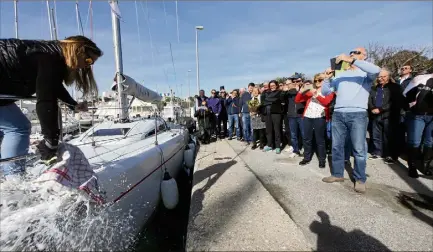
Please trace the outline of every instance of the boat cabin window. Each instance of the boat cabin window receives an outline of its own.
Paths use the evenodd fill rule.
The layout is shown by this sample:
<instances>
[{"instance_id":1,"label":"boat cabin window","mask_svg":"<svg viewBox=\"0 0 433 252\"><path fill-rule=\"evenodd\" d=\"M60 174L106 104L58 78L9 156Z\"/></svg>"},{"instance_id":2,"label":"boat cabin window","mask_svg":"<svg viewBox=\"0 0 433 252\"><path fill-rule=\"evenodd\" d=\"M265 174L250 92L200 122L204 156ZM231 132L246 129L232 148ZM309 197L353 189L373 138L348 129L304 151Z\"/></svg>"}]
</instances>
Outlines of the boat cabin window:
<instances>
[{"instance_id":1,"label":"boat cabin window","mask_svg":"<svg viewBox=\"0 0 433 252\"><path fill-rule=\"evenodd\" d=\"M123 136L131 129L129 128L115 128L111 129L101 129L97 130L92 134L89 136Z\"/></svg>"}]
</instances>

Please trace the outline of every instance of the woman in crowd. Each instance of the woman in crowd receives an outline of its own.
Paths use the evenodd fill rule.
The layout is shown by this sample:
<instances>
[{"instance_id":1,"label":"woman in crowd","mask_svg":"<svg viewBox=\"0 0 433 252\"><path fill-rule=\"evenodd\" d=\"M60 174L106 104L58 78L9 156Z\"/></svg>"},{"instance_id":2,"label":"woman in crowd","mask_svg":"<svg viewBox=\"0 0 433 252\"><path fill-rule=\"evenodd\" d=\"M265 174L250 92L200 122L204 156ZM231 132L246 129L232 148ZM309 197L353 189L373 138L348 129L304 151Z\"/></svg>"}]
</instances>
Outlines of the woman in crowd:
<instances>
[{"instance_id":1,"label":"woman in crowd","mask_svg":"<svg viewBox=\"0 0 433 252\"><path fill-rule=\"evenodd\" d=\"M329 111L329 105L334 97L334 92L324 97L321 93L321 89L324 78L323 74L316 74L314 77L313 89L308 88L312 85L305 81L304 86L298 93L295 98L295 102L299 103L302 102L306 102L306 106L303 115L304 125L304 159L298 164L305 165L311 161L313 154L313 134L316 141L316 147L319 160L319 168L325 168L326 162L326 148L325 144L326 128L326 122L330 120Z\"/></svg>"},{"instance_id":2,"label":"woman in crowd","mask_svg":"<svg viewBox=\"0 0 433 252\"><path fill-rule=\"evenodd\" d=\"M408 154L408 164L409 168L408 175L414 178L418 178L417 170L419 170L426 175L431 176L432 172L429 165L433 157L433 150L432 152L433 142L433 74L428 74L415 77L404 92L408 106L408 110L406 114ZM421 155L420 150L421 142L423 145L423 156Z\"/></svg>"},{"instance_id":3,"label":"woman in crowd","mask_svg":"<svg viewBox=\"0 0 433 252\"><path fill-rule=\"evenodd\" d=\"M254 87L252 93L252 98L248 103L251 119L253 131L253 144L251 148L254 150L258 147L257 145L257 141L259 141L259 145L261 150L263 150L266 142L266 130L265 118L263 114L260 110L264 108L261 105L261 101L260 92L258 87Z\"/></svg>"},{"instance_id":4,"label":"woman in crowd","mask_svg":"<svg viewBox=\"0 0 433 252\"><path fill-rule=\"evenodd\" d=\"M71 98L63 83L70 87L74 82L77 89L81 91L84 96L97 95L97 86L94 79L91 66L103 53L91 40L83 36L73 36L60 41L56 40L48 41L9 39L0 39L0 50L2 57L0 57L0 94L24 97L28 97L36 94L37 101L36 110L44 138L37 146L41 156L41 160L48 161L55 161L59 137L58 112L57 98L61 100L71 109L77 111L87 111L87 106L83 103L79 104ZM0 158L8 158L28 154L31 127L30 122L17 106L14 100L0 100L0 133L3 137ZM8 165L6 173L24 173L24 166L22 162L17 162Z\"/></svg>"},{"instance_id":5,"label":"woman in crowd","mask_svg":"<svg viewBox=\"0 0 433 252\"><path fill-rule=\"evenodd\" d=\"M240 103L237 90L233 90L231 94L232 95L229 95L225 102L227 112L228 116L229 127L228 132L229 136L228 140L232 140L233 132L233 126L236 131L236 136L239 141L240 139L240 134L239 119L240 107Z\"/></svg>"},{"instance_id":6,"label":"woman in crowd","mask_svg":"<svg viewBox=\"0 0 433 252\"><path fill-rule=\"evenodd\" d=\"M264 99L263 103L265 111L264 112L266 116L266 127L267 145L264 149L265 152L272 150L274 145L277 154L281 154L281 124L283 109L283 104L286 99L286 92L278 90L278 85L277 81L273 80L269 82L270 91L264 93Z\"/></svg>"},{"instance_id":7,"label":"woman in crowd","mask_svg":"<svg viewBox=\"0 0 433 252\"><path fill-rule=\"evenodd\" d=\"M225 104L226 96L227 95L225 90L223 89L221 89L219 93L220 103L221 107L221 111L217 118L217 126L218 124L220 128L221 126L221 121L223 126L223 131L222 135L224 138L228 136L227 129L228 131L227 125L228 117L226 108ZM221 134L221 130L220 129L219 134Z\"/></svg>"}]
</instances>

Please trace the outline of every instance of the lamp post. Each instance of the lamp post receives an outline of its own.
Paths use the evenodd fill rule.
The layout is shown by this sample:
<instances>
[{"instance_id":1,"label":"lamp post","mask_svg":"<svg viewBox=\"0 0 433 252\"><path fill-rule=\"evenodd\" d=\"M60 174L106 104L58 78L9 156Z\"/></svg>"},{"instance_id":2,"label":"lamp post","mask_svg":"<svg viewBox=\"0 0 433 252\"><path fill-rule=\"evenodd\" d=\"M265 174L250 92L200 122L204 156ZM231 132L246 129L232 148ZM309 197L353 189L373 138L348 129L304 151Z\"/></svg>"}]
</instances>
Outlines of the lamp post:
<instances>
[{"instance_id":1,"label":"lamp post","mask_svg":"<svg viewBox=\"0 0 433 252\"><path fill-rule=\"evenodd\" d=\"M198 32L199 30L203 30L205 28L202 26L195 26L196 32L196 75L197 81L196 79L197 89L197 96L199 93L200 88L199 77L199 61L198 44Z\"/></svg>"}]
</instances>

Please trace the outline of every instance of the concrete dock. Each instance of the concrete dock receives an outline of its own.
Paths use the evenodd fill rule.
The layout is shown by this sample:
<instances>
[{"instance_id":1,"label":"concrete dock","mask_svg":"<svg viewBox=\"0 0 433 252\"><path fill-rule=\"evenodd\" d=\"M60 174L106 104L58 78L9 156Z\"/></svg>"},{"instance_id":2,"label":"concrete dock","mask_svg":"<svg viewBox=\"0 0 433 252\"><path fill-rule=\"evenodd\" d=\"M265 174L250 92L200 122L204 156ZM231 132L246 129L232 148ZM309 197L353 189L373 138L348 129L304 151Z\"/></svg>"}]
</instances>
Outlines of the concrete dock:
<instances>
[{"instance_id":1,"label":"concrete dock","mask_svg":"<svg viewBox=\"0 0 433 252\"><path fill-rule=\"evenodd\" d=\"M408 178L406 169L400 164L387 165L381 160L367 160L367 194L359 194L353 191L353 184L346 173L347 180L342 183L326 184L320 180L330 174L329 165L324 169L319 169L316 156L308 166L299 166L300 157L291 158L284 151L279 155L274 152L264 153L260 150L252 150L242 142L224 140L201 146L196 161L193 182L186 248L187 251L296 251L316 250L325 251L349 251L353 250L374 251L433 251L433 177Z\"/></svg>"}]
</instances>

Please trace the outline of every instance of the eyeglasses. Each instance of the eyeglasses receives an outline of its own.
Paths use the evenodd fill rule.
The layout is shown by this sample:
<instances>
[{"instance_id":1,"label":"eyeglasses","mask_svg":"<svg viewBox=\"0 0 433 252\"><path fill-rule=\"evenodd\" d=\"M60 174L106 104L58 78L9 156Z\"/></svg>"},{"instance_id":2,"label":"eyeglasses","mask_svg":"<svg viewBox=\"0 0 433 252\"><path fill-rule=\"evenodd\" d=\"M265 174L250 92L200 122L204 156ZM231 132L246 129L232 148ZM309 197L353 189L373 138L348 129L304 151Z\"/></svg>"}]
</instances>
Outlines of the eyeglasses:
<instances>
[{"instance_id":1,"label":"eyeglasses","mask_svg":"<svg viewBox=\"0 0 433 252\"><path fill-rule=\"evenodd\" d=\"M323 81L323 79L317 79L313 81L315 82L313 83L318 83Z\"/></svg>"},{"instance_id":2,"label":"eyeglasses","mask_svg":"<svg viewBox=\"0 0 433 252\"><path fill-rule=\"evenodd\" d=\"M216 94L216 92L211 92L211 94Z\"/></svg>"},{"instance_id":3,"label":"eyeglasses","mask_svg":"<svg viewBox=\"0 0 433 252\"><path fill-rule=\"evenodd\" d=\"M293 83L301 83L303 81L301 80L294 80Z\"/></svg>"},{"instance_id":4,"label":"eyeglasses","mask_svg":"<svg viewBox=\"0 0 433 252\"><path fill-rule=\"evenodd\" d=\"M363 53L360 51L352 51L348 54L353 55L351 54L359 55Z\"/></svg>"}]
</instances>

